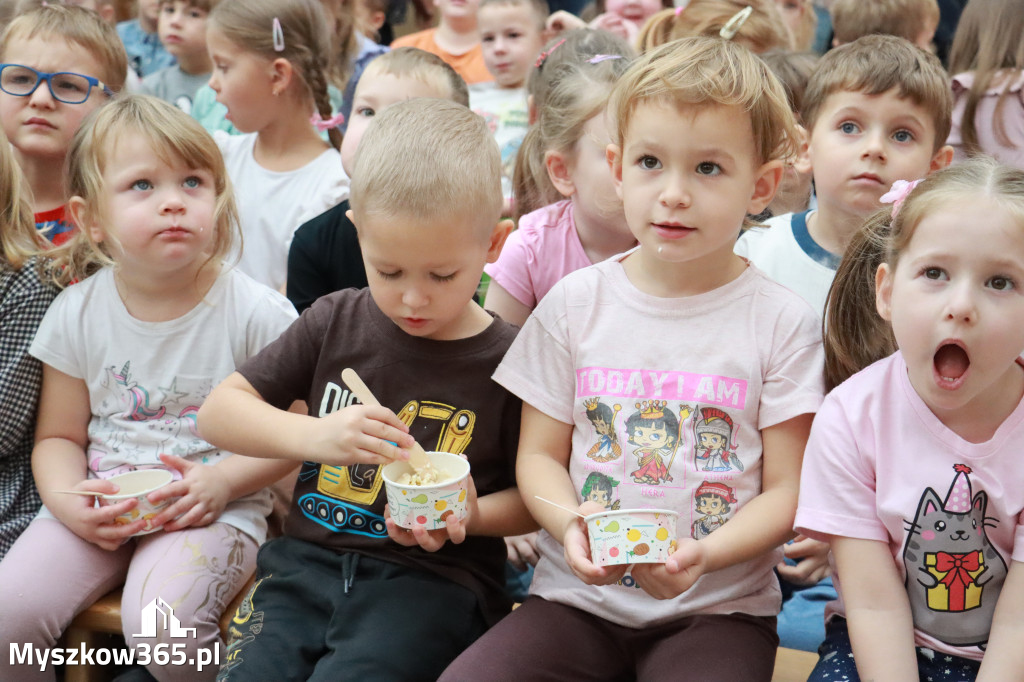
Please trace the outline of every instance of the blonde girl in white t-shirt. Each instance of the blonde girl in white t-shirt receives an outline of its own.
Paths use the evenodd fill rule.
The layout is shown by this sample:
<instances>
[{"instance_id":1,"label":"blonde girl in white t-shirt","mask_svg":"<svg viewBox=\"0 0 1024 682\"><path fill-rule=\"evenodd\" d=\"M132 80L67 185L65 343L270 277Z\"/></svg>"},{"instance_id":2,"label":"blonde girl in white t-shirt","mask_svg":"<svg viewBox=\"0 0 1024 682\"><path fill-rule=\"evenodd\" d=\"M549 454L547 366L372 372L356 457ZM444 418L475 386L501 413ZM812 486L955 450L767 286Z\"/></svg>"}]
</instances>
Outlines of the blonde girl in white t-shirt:
<instances>
[{"instance_id":1,"label":"blonde girl in white t-shirt","mask_svg":"<svg viewBox=\"0 0 1024 682\"><path fill-rule=\"evenodd\" d=\"M792 532L802 450L821 396L821 339L816 315L808 305L731 252L747 214L756 214L771 202L796 139L795 123L782 87L763 62L746 49L721 39L698 37L673 42L641 56L617 82L608 107L616 126L606 153L628 225L640 246L622 255L572 273L557 283L532 313L493 377L524 401L516 476L523 499L542 529L530 597L454 662L440 679L616 679L771 680L777 640L774 621L781 595L772 569ZM578 516L617 508L662 508L679 513L675 548L665 563L595 564L588 528ZM689 535L709 483L722 483L721 493L736 501L719 527L701 540ZM718 434L728 470L707 471L700 435ZM582 496L591 472L603 476L605 507ZM625 557L646 555L640 527L632 527ZM593 449L607 438L620 446Z\"/></svg>"},{"instance_id":2,"label":"blonde girl in white t-shirt","mask_svg":"<svg viewBox=\"0 0 1024 682\"><path fill-rule=\"evenodd\" d=\"M881 200L895 202L870 218L849 246L829 295L826 334L826 382L833 387L816 418L804 460L797 530L831 543L841 602L830 605L821 659L810 680L859 679L1012 680L1024 677L1021 604L1024 599L1024 480L1019 463L1024 437L1024 243L1024 173L982 156L937 172L916 184L901 181Z\"/></svg>"},{"instance_id":3,"label":"blonde girl in white t-shirt","mask_svg":"<svg viewBox=\"0 0 1024 682\"><path fill-rule=\"evenodd\" d=\"M0 640L33 645L38 653L51 648L74 617L99 597L124 583L122 606L123 632L130 646L174 644L174 660L196 659L200 649L222 648L218 623L223 610L254 571L257 548L265 538L269 496L263 487L285 474L291 465L251 460L213 448L196 431L196 414L209 391L241 362L271 341L296 317L285 298L222 263L237 235L236 214L221 156L212 138L189 116L157 98L136 95L118 99L93 113L73 139L69 154L69 209L80 232L54 256L62 285L72 281L48 309L29 352L44 363L32 471L45 507L0 563ZM151 503L172 500L164 510L140 515L135 497L100 507L93 494L116 494L120 487L107 479L117 474L148 469L170 470L175 480L147 496ZM170 605L181 627L196 629L189 638L161 628L153 639L144 635L152 622L143 622L154 599ZM217 668L157 664L151 655L148 669L159 680L213 680ZM53 680L54 668L20 664L6 656L0 658L0 679Z\"/></svg>"},{"instance_id":4,"label":"blonde girl in white t-shirt","mask_svg":"<svg viewBox=\"0 0 1024 682\"><path fill-rule=\"evenodd\" d=\"M238 266L256 280L283 292L286 279L287 257L292 235L301 224L347 198L348 182L338 153L342 137L338 127L343 120L340 114L332 115L327 88L331 47L325 14L319 0L223 0L209 14L207 44L214 67L209 84L217 94L217 101L228 107L227 119L246 135L215 134L235 189L245 246ZM327 130L330 142L326 144L317 132Z\"/></svg>"}]
</instances>

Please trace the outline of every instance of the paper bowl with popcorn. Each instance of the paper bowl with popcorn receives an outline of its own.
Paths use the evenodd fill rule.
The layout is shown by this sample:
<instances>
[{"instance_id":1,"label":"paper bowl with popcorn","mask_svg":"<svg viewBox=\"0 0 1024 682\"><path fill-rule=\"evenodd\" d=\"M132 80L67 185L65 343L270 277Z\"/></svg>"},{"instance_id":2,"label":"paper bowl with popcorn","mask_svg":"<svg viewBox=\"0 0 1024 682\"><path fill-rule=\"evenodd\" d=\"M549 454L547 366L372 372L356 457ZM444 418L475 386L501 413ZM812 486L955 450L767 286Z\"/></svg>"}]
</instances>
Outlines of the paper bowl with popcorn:
<instances>
[{"instance_id":1,"label":"paper bowl with popcorn","mask_svg":"<svg viewBox=\"0 0 1024 682\"><path fill-rule=\"evenodd\" d=\"M114 519L114 523L120 525L128 525L141 518L147 521L145 527L133 536L147 535L161 529L151 525L150 520L178 498L169 498L154 504L149 501L147 495L170 483L175 479L173 473L166 469L155 468L135 470L105 479L119 486L119 492L111 494L99 495L99 505L111 505L132 498L137 499L137 506Z\"/></svg>"},{"instance_id":2,"label":"paper bowl with popcorn","mask_svg":"<svg viewBox=\"0 0 1024 682\"><path fill-rule=\"evenodd\" d=\"M465 518L468 493L467 489L470 470L469 462L456 454L435 451L426 453L435 472L415 471L408 461L395 461L381 468L391 517L398 526L408 529L420 524L429 530L444 528L448 517L454 514L457 519Z\"/></svg>"},{"instance_id":3,"label":"paper bowl with popcorn","mask_svg":"<svg viewBox=\"0 0 1024 682\"><path fill-rule=\"evenodd\" d=\"M664 563L676 548L678 512L666 509L626 509L601 512L585 516L588 531L592 562L599 566L646 563Z\"/></svg>"}]
</instances>

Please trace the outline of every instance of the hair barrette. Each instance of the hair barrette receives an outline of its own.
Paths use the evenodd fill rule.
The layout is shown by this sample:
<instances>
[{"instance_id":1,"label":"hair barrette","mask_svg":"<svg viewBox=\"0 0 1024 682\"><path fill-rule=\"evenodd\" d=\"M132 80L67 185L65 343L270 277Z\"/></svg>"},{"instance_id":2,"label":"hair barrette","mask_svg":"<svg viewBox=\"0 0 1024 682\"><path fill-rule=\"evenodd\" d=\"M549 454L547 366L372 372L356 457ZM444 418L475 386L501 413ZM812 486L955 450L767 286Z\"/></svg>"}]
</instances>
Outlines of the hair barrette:
<instances>
[{"instance_id":1,"label":"hair barrette","mask_svg":"<svg viewBox=\"0 0 1024 682\"><path fill-rule=\"evenodd\" d=\"M719 36L726 40L732 40L753 12L753 7L748 5L733 15L719 31Z\"/></svg>"},{"instance_id":2,"label":"hair barrette","mask_svg":"<svg viewBox=\"0 0 1024 682\"><path fill-rule=\"evenodd\" d=\"M283 52L285 49L285 41L282 27L278 17L274 17L272 23L272 29L273 47L275 52Z\"/></svg>"},{"instance_id":3,"label":"hair barrette","mask_svg":"<svg viewBox=\"0 0 1024 682\"><path fill-rule=\"evenodd\" d=\"M624 58L620 55L608 54L598 54L587 60L587 63L592 64L597 64L609 60L614 60Z\"/></svg>"},{"instance_id":4,"label":"hair barrette","mask_svg":"<svg viewBox=\"0 0 1024 682\"><path fill-rule=\"evenodd\" d=\"M677 0L677 4L674 10L674 16L679 17L689 4L689 0Z\"/></svg>"},{"instance_id":5,"label":"hair barrette","mask_svg":"<svg viewBox=\"0 0 1024 682\"><path fill-rule=\"evenodd\" d=\"M548 57L567 40L563 38L557 42L549 49L540 53L535 63L535 68L541 68Z\"/></svg>"},{"instance_id":6,"label":"hair barrette","mask_svg":"<svg viewBox=\"0 0 1024 682\"><path fill-rule=\"evenodd\" d=\"M903 203L912 190L921 182L921 179L911 181L901 180L896 180L892 185L889 191L880 197L880 203L893 204L891 215L892 219L896 217Z\"/></svg>"},{"instance_id":7,"label":"hair barrette","mask_svg":"<svg viewBox=\"0 0 1024 682\"><path fill-rule=\"evenodd\" d=\"M326 119L322 118L319 112L315 112L310 119L310 123L316 128L319 133L340 126L345 120L344 115L340 112Z\"/></svg>"}]
</instances>

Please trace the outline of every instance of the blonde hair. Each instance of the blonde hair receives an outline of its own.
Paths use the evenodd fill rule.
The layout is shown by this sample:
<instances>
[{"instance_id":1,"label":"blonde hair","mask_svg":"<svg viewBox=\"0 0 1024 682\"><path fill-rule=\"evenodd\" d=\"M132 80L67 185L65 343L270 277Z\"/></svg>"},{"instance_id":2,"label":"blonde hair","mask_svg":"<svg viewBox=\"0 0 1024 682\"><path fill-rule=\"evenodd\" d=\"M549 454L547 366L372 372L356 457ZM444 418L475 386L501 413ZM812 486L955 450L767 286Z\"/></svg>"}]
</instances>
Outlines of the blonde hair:
<instances>
[{"instance_id":1,"label":"blonde hair","mask_svg":"<svg viewBox=\"0 0 1024 682\"><path fill-rule=\"evenodd\" d=\"M216 200L214 211L214 235L208 261L226 257L237 239L240 244L241 236L233 194L220 150L208 132L195 120L174 106L155 97L143 95L125 95L89 114L73 138L68 154L67 171L69 194L84 201L84 219L99 222L107 218L102 204L103 178L109 156L120 138L129 133L136 133L146 138L158 156L166 163L178 160L190 168L206 170L213 175ZM79 229L70 241L51 252L57 265L57 283L63 286L71 281L83 279L104 266L117 266L114 256L106 240L100 243L94 242L88 231L79 224Z\"/></svg>"},{"instance_id":2,"label":"blonde hair","mask_svg":"<svg viewBox=\"0 0 1024 682\"><path fill-rule=\"evenodd\" d=\"M878 266L885 262L893 272L921 221L954 202L967 203L976 202L979 197L988 197L1013 214L1024 231L1024 171L1000 164L989 157L978 156L930 175L912 190L892 217L893 207L887 205L868 219L847 248L828 294L824 327L826 385L829 390L874 362L894 353L897 347L890 324L877 314L875 285Z\"/></svg>"},{"instance_id":3,"label":"blonde hair","mask_svg":"<svg viewBox=\"0 0 1024 682\"><path fill-rule=\"evenodd\" d=\"M741 25L732 40L758 53L777 48L793 49L793 37L773 0L692 0L682 9L665 9L652 16L641 29L637 37L637 47L642 53L681 38L695 36L718 37L720 32L737 13L749 6L755 10Z\"/></svg>"},{"instance_id":4,"label":"blonde hair","mask_svg":"<svg viewBox=\"0 0 1024 682\"><path fill-rule=\"evenodd\" d=\"M990 123L996 138L1000 144L1013 148L1018 147L1007 135L1003 111L1010 89L1019 74L1024 68L1024 5L1018 0L976 0L967 4L959 20L949 56L949 71L952 75L972 71L974 78L965 98L965 108L960 125L963 144L968 154L977 154L980 150L975 119L978 104L989 89L996 85L1003 85Z\"/></svg>"},{"instance_id":5,"label":"blonde hair","mask_svg":"<svg viewBox=\"0 0 1024 682\"><path fill-rule=\"evenodd\" d=\"M11 41L17 39L28 40L39 37L46 38L55 38L78 45L89 53L100 66L101 72L96 74L85 74L99 79L115 93L123 88L128 68L126 52L116 30L110 25L102 20L96 12L77 6L53 3L34 9L19 16L9 23L0 38L0 61L6 61L8 47Z\"/></svg>"},{"instance_id":6,"label":"blonde hair","mask_svg":"<svg viewBox=\"0 0 1024 682\"><path fill-rule=\"evenodd\" d=\"M539 113L537 121L529 128L517 153L513 174L514 218L519 217L563 198L551 182L545 163L545 152L557 151L568 156L582 136L585 123L604 110L613 85L627 69L633 56L632 50L625 41L606 31L578 28L549 43L544 52L544 57L530 72L527 89L533 98L533 105ZM596 56L600 61L590 63Z\"/></svg>"},{"instance_id":7,"label":"blonde hair","mask_svg":"<svg viewBox=\"0 0 1024 682\"><path fill-rule=\"evenodd\" d=\"M930 114L935 128L933 147L936 151L944 145L951 127L953 101L948 76L936 57L901 38L889 35L870 35L832 49L821 58L808 83L801 116L805 126L810 130L814 127L820 110L828 96L839 91L878 95L895 88L900 98L910 100Z\"/></svg>"},{"instance_id":8,"label":"blonde hair","mask_svg":"<svg viewBox=\"0 0 1024 682\"><path fill-rule=\"evenodd\" d=\"M816 67L820 57L816 52L796 52L780 50L773 50L760 55L765 62L784 87L789 105L792 111L797 115L802 109L809 80Z\"/></svg>"},{"instance_id":9,"label":"blonde hair","mask_svg":"<svg viewBox=\"0 0 1024 682\"><path fill-rule=\"evenodd\" d=\"M332 23L333 30L329 31L329 39L330 53L327 62L327 78L339 90L344 91L354 71L355 61L359 51L359 42L356 29L362 30L357 24L353 3L359 0L320 0L326 16Z\"/></svg>"},{"instance_id":10,"label":"blonde hair","mask_svg":"<svg viewBox=\"0 0 1024 682\"><path fill-rule=\"evenodd\" d=\"M478 10L490 5L511 6L516 7L518 6L530 8L536 20L538 29L543 31L549 14L549 7L546 0L481 0Z\"/></svg>"},{"instance_id":11,"label":"blonde hair","mask_svg":"<svg viewBox=\"0 0 1024 682\"><path fill-rule=\"evenodd\" d=\"M435 90L437 97L447 99L467 107L469 103L468 87L462 77L448 64L436 55L415 47L400 47L389 51L373 59L366 67L359 80L372 78L378 75L391 75L397 77L413 79Z\"/></svg>"},{"instance_id":12,"label":"blonde hair","mask_svg":"<svg viewBox=\"0 0 1024 682\"><path fill-rule=\"evenodd\" d=\"M834 0L830 11L835 40L841 44L851 42L863 36L875 34L884 34L898 36L915 43L927 22L931 22L932 26L937 26L939 21L939 9L937 0Z\"/></svg>"},{"instance_id":13,"label":"blonde hair","mask_svg":"<svg viewBox=\"0 0 1024 682\"><path fill-rule=\"evenodd\" d=\"M0 186L3 190L0 195L8 197L0 205L0 266L6 265L15 270L19 270L28 258L41 252L46 248L47 242L37 231L31 204L31 193L26 181L15 159L10 145L2 130L0 130Z\"/></svg>"},{"instance_id":14,"label":"blonde hair","mask_svg":"<svg viewBox=\"0 0 1024 682\"><path fill-rule=\"evenodd\" d=\"M749 112L758 163L788 159L796 153L798 136L794 117L789 107L784 89L763 61L743 47L719 38L694 37L672 42L641 56L619 80L611 96L609 111L614 115L617 126L617 144L622 148L633 113L639 105L655 101L667 102L679 106L715 105L737 107Z\"/></svg>"},{"instance_id":15,"label":"blonde hair","mask_svg":"<svg viewBox=\"0 0 1024 682\"><path fill-rule=\"evenodd\" d=\"M385 108L374 119L362 137L356 154L350 196L350 205L357 216L410 216L418 220L443 219L455 214L472 216L486 226L489 234L500 218L502 203L500 154L495 141L482 117L463 106L447 100L428 98L414 98Z\"/></svg>"},{"instance_id":16,"label":"blonde hair","mask_svg":"<svg viewBox=\"0 0 1024 682\"><path fill-rule=\"evenodd\" d=\"M220 0L183 0L187 6L209 12L218 4ZM172 4L177 0L160 0L159 5L161 8L167 4ZM103 1L112 3L114 0L100 0Z\"/></svg>"},{"instance_id":17,"label":"blonde hair","mask_svg":"<svg viewBox=\"0 0 1024 682\"><path fill-rule=\"evenodd\" d=\"M814 6L814 0L795 0L801 6L801 12L799 25L795 29L790 25L793 41L793 46L796 50L801 51L810 50L814 41L817 24L817 15Z\"/></svg>"},{"instance_id":18,"label":"blonde hair","mask_svg":"<svg viewBox=\"0 0 1024 682\"><path fill-rule=\"evenodd\" d=\"M227 39L241 48L269 60L286 59L310 94L321 117L325 119L333 116L327 88L328 77L330 70L328 57L333 53L327 27L327 20L319 0L222 0L211 13L209 20ZM276 24L280 25L283 36L283 50L275 51L274 28ZM337 149L341 142L341 132L336 128L330 128L328 133L331 144Z\"/></svg>"}]
</instances>

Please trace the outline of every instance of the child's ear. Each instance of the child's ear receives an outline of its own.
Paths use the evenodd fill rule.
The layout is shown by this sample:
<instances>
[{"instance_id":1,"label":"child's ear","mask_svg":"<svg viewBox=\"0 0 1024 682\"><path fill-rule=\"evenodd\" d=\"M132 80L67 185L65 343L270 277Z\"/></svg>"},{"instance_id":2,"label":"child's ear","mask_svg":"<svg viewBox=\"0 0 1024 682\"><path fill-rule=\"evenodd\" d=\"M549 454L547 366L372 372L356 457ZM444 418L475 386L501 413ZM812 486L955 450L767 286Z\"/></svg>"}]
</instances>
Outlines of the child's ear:
<instances>
[{"instance_id":1,"label":"child's ear","mask_svg":"<svg viewBox=\"0 0 1024 682\"><path fill-rule=\"evenodd\" d=\"M953 148L949 145L945 145L937 151L935 155L932 157L929 168L929 174L938 170L944 169L950 165L952 161L954 152Z\"/></svg>"},{"instance_id":2,"label":"child's ear","mask_svg":"<svg viewBox=\"0 0 1024 682\"><path fill-rule=\"evenodd\" d=\"M609 144L606 149L606 158L611 170L616 191L620 201L622 198L622 150L617 144Z\"/></svg>"},{"instance_id":3,"label":"child's ear","mask_svg":"<svg viewBox=\"0 0 1024 682\"><path fill-rule=\"evenodd\" d=\"M488 249L486 262L493 263L497 260L508 236L515 226L511 219L506 218L499 220L491 234Z\"/></svg>"},{"instance_id":4,"label":"child's ear","mask_svg":"<svg viewBox=\"0 0 1024 682\"><path fill-rule=\"evenodd\" d=\"M68 200L67 209L70 214L73 221L79 230L87 234L95 243L102 243L106 235L99 225L98 221L94 220L87 208L86 201L81 196L73 196Z\"/></svg>"},{"instance_id":5,"label":"child's ear","mask_svg":"<svg viewBox=\"0 0 1024 682\"><path fill-rule=\"evenodd\" d=\"M270 65L270 76L273 96L278 96L288 88L292 79L293 73L293 66L287 59L281 58L276 58Z\"/></svg>"},{"instance_id":6,"label":"child's ear","mask_svg":"<svg viewBox=\"0 0 1024 682\"><path fill-rule=\"evenodd\" d=\"M756 170L753 191L747 209L747 213L753 215L761 213L771 202L774 197L782 178L784 167L783 160L770 160Z\"/></svg>"},{"instance_id":7,"label":"child's ear","mask_svg":"<svg viewBox=\"0 0 1024 682\"><path fill-rule=\"evenodd\" d=\"M876 309L879 315L885 320L891 322L892 275L888 264L883 263L878 266L876 273L875 289L876 295Z\"/></svg>"},{"instance_id":8,"label":"child's ear","mask_svg":"<svg viewBox=\"0 0 1024 682\"><path fill-rule=\"evenodd\" d=\"M567 160L561 152L550 150L544 154L544 161L550 180L558 192L566 197L570 197L576 190L575 185L570 176L569 168Z\"/></svg>"},{"instance_id":9,"label":"child's ear","mask_svg":"<svg viewBox=\"0 0 1024 682\"><path fill-rule=\"evenodd\" d=\"M808 130L798 123L796 127L800 138L797 154L792 163L794 170L802 175L810 174L812 170L812 164L809 152L809 142L810 136Z\"/></svg>"}]
</instances>

